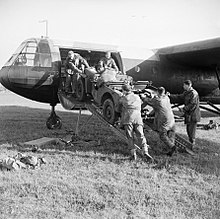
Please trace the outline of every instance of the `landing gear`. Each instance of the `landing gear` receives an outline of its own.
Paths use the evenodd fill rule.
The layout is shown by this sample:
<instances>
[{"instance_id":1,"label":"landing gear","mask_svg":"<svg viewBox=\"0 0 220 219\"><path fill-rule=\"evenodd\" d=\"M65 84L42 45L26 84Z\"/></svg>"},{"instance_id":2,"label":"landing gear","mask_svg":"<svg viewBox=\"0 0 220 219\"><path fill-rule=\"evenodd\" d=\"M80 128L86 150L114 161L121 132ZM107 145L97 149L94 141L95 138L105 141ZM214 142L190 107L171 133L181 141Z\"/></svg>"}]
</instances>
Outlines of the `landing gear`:
<instances>
[{"instance_id":1,"label":"landing gear","mask_svg":"<svg viewBox=\"0 0 220 219\"><path fill-rule=\"evenodd\" d=\"M55 110L55 106L52 106L51 114L50 115L46 122L46 125L48 129L60 129L62 125L62 122L60 117L56 115Z\"/></svg>"}]
</instances>

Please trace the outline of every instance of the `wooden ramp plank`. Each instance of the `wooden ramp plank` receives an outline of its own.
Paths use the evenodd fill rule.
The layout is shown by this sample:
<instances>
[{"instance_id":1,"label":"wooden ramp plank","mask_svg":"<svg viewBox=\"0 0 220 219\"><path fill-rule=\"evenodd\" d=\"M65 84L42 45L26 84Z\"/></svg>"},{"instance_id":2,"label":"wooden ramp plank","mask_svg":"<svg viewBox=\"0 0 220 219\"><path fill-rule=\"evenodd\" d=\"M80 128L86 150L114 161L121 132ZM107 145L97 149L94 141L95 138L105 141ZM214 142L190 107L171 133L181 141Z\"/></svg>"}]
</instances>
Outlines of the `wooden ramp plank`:
<instances>
[{"instance_id":1,"label":"wooden ramp plank","mask_svg":"<svg viewBox=\"0 0 220 219\"><path fill-rule=\"evenodd\" d=\"M175 136L175 146L180 149L184 150L188 153L192 155L195 155L195 153L191 150L192 146L192 144L188 141L176 133ZM153 120L148 120L150 121L145 121L145 125L146 125L152 129L153 131Z\"/></svg>"}]
</instances>

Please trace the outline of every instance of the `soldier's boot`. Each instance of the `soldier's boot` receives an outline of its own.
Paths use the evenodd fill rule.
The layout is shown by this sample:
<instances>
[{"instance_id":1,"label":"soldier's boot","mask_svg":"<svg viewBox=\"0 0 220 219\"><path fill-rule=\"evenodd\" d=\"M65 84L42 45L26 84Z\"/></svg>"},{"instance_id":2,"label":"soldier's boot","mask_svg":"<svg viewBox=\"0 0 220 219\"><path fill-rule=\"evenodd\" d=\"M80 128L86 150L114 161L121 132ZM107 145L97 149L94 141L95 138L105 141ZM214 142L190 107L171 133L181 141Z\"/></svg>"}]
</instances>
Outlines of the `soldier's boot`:
<instances>
[{"instance_id":1,"label":"soldier's boot","mask_svg":"<svg viewBox=\"0 0 220 219\"><path fill-rule=\"evenodd\" d=\"M154 161L153 157L149 154L148 149L149 146L147 145L143 147L142 150L143 157L147 159L147 161L153 162Z\"/></svg>"},{"instance_id":2,"label":"soldier's boot","mask_svg":"<svg viewBox=\"0 0 220 219\"><path fill-rule=\"evenodd\" d=\"M131 155L130 159L136 161L137 160L137 156L136 149L133 149L130 151Z\"/></svg>"},{"instance_id":3,"label":"soldier's boot","mask_svg":"<svg viewBox=\"0 0 220 219\"><path fill-rule=\"evenodd\" d=\"M193 151L195 147L195 140L193 139L194 140L191 139L189 140L191 144L189 145L189 149Z\"/></svg>"}]
</instances>

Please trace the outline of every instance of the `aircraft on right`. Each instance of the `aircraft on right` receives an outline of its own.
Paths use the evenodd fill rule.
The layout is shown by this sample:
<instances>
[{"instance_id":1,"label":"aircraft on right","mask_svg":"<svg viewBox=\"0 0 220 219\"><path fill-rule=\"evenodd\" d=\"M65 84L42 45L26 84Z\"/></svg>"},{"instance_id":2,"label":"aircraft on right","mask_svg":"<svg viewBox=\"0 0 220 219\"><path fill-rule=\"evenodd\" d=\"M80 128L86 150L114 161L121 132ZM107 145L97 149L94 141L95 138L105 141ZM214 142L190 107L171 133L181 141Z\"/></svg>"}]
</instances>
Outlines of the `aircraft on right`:
<instances>
[{"instance_id":1,"label":"aircraft on right","mask_svg":"<svg viewBox=\"0 0 220 219\"><path fill-rule=\"evenodd\" d=\"M182 93L183 91L183 82L189 78L192 82L194 87L199 94L201 103L209 104L212 108L205 106L200 106L203 108L219 115L220 115L220 109L214 104L220 104L220 37L211 39L167 47L153 50L155 54L146 60L136 60L136 65L134 64L132 68L128 69L126 73L133 77L134 81L152 81L155 87L163 86L168 91L173 94ZM128 65L131 60L127 59L124 59L124 66ZM134 59L132 63L135 63Z\"/></svg>"}]
</instances>

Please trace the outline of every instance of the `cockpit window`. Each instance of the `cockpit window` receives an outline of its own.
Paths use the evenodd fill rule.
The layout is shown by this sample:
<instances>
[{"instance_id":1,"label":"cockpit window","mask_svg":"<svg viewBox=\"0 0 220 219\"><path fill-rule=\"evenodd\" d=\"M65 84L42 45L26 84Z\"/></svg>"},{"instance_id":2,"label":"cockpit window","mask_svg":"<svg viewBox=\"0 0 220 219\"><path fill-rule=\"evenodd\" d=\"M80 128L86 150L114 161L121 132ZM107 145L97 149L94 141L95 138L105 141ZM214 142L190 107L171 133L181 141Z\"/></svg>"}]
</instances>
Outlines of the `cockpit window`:
<instances>
[{"instance_id":1,"label":"cockpit window","mask_svg":"<svg viewBox=\"0 0 220 219\"><path fill-rule=\"evenodd\" d=\"M6 66L16 65L19 66L28 66L47 67L51 67L52 65L52 61L50 51L50 49L48 44L49 43L40 41L38 44L37 41L33 40L34 41L29 41L22 43L13 55L8 61L5 65Z\"/></svg>"},{"instance_id":2,"label":"cockpit window","mask_svg":"<svg viewBox=\"0 0 220 219\"><path fill-rule=\"evenodd\" d=\"M52 66L52 62L50 49L48 43L46 42L39 42L36 52L36 54L34 60L34 66L46 67L50 67Z\"/></svg>"},{"instance_id":3,"label":"cockpit window","mask_svg":"<svg viewBox=\"0 0 220 219\"><path fill-rule=\"evenodd\" d=\"M34 66L34 59L36 51L37 46L37 42L33 41L30 41L26 43L25 47L21 50L16 59L14 63L14 65L23 66Z\"/></svg>"},{"instance_id":4,"label":"cockpit window","mask_svg":"<svg viewBox=\"0 0 220 219\"><path fill-rule=\"evenodd\" d=\"M9 59L6 63L5 66L11 66L15 61L15 60L20 52L22 51L26 43L27 42L23 42L17 49L15 52Z\"/></svg>"}]
</instances>

